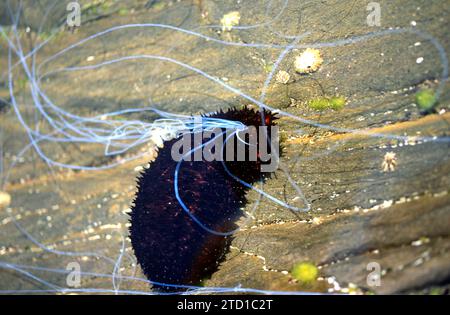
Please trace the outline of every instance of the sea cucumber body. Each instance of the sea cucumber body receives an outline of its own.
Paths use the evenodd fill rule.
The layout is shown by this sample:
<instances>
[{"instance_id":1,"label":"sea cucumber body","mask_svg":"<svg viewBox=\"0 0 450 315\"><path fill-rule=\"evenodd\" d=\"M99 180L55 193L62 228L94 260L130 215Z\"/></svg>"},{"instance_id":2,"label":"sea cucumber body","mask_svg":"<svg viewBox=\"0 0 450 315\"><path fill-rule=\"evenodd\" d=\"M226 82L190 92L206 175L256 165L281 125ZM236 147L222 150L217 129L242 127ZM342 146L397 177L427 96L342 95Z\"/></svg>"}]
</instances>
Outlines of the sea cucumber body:
<instances>
[{"instance_id":1,"label":"sea cucumber body","mask_svg":"<svg viewBox=\"0 0 450 315\"><path fill-rule=\"evenodd\" d=\"M172 147L180 138L164 142L164 147L159 150L158 157L138 177L137 191L130 215L130 237L137 260L146 276L153 284L153 288L160 291L183 291L188 286L200 285L202 280L211 275L217 268L227 251L232 235L218 235L212 231L226 233L237 229L236 222L242 214L242 209L246 203L246 193L248 188L229 175L221 161L183 161L179 169L177 185L180 197L190 212L184 210L176 197L174 180L178 162L172 158ZM261 174L259 161L233 162L225 161L226 166L232 174L251 184L270 175L267 173ZM242 121L248 125L261 125L261 114L248 109L239 110L233 109L226 112L220 112L208 117L215 117ZM197 218L204 227L193 220L189 213ZM271 114L266 113L270 123L274 118Z\"/></svg>"},{"instance_id":2,"label":"sea cucumber body","mask_svg":"<svg viewBox=\"0 0 450 315\"><path fill-rule=\"evenodd\" d=\"M224 254L230 237L216 235L207 231L197 223L183 210L175 196L174 183L174 176L176 165L170 155L170 150L160 150L159 156L151 166L145 170L139 179L138 186L139 191L135 200L135 205L131 215L131 226L130 230L132 243L137 258L145 274L151 281L170 284L189 285L199 284L200 281L216 268ZM234 221L240 216L240 209L245 203L245 191L241 189L235 189L236 181L226 174L221 163L216 161L210 162L203 161L191 162L184 161L180 167L178 184L180 196L192 214L198 218L209 229L220 232L227 232L235 228ZM169 148L175 140L171 140L164 147ZM169 287L157 285L158 288L169 290Z\"/></svg>"}]
</instances>

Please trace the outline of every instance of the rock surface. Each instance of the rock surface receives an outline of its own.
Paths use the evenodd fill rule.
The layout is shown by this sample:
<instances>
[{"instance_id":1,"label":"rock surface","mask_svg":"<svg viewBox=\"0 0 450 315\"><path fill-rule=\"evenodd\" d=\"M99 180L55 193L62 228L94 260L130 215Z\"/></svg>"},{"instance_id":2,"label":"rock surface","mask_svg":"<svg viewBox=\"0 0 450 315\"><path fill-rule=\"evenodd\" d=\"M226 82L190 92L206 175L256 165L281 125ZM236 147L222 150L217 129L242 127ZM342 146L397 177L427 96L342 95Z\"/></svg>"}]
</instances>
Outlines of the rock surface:
<instances>
[{"instance_id":1,"label":"rock surface","mask_svg":"<svg viewBox=\"0 0 450 315\"><path fill-rule=\"evenodd\" d=\"M240 287L264 290L375 293L448 293L450 274L450 183L449 142L421 141L420 137L449 137L450 83L442 81L442 63L438 52L430 42L412 33L383 35L349 45L320 48L324 62L318 72L306 76L295 73L292 63L301 48L288 53L277 68L291 74L288 84L270 82L265 99L267 105L332 128L321 128L281 115L280 125L285 141L285 152L277 176L264 184L264 191L292 205L304 207L287 175L298 185L310 205L310 211L296 213L262 198L254 191L249 193L250 203L244 211L251 213L250 222L242 221L242 229L236 234L226 259L206 283L207 287ZM152 60L127 61L87 71L53 72L66 67L91 65L126 56L149 54L169 57L198 68L256 99L260 98L264 82L283 50L279 48L233 46L225 43L266 43L289 45L293 40L281 36L309 33L300 41L300 45L330 43L394 27L419 29L432 35L449 52L448 14L443 1L415 0L381 1L382 23L381 27L368 27L366 6L352 0L336 0L311 4L307 1L272 1L273 9L265 2L243 1L239 5L221 1L194 1L100 1L84 8L82 26L72 32L58 25L61 17L49 22L55 35L37 54L37 63L41 64L63 48L104 29L129 23L149 23L168 24L198 32L222 42L208 41L180 32L154 27L119 30L97 38L66 52L41 67L42 88L55 104L77 115L93 115L134 107L154 106L175 113L199 113L252 102L189 70L172 63ZM6 41L0 40L0 135L3 189L11 196L11 205L0 209L0 264L10 263L46 281L41 283L9 268L0 269L0 290L25 290L48 289L48 283L67 288L65 269L70 262L77 262L87 275L82 278L81 288L96 288L111 293L116 289L149 292L149 286L142 280L113 278L112 274L142 278L127 237L127 211L134 195L136 169L150 160L150 155L105 171L73 171L47 164L31 149L17 156L29 140L9 103ZM115 160L103 156L104 147L87 144L43 143L44 151L59 162L87 166L98 166ZM423 116L415 103L415 92L425 86L437 89L441 83L443 91L435 113ZM33 122L35 113L23 104L32 104L24 71L14 71L15 95L27 120ZM337 95L345 96L348 104L340 111L315 111L307 106L308 99ZM311 284L298 283L289 274L295 264L307 261L319 267L319 279ZM234 10L241 11L241 25L265 24L259 27L221 32L217 25L224 14ZM51 31L24 33L25 22L20 28L24 49L51 36ZM383 159L387 152L395 152L397 164L392 172L383 172ZM381 277L379 284L372 287L373 275L379 270ZM156 115L144 114L135 118L150 122ZM30 23L36 23L34 13L27 17ZM54 271L27 268L46 267ZM409 137L400 140L391 135Z\"/></svg>"}]
</instances>

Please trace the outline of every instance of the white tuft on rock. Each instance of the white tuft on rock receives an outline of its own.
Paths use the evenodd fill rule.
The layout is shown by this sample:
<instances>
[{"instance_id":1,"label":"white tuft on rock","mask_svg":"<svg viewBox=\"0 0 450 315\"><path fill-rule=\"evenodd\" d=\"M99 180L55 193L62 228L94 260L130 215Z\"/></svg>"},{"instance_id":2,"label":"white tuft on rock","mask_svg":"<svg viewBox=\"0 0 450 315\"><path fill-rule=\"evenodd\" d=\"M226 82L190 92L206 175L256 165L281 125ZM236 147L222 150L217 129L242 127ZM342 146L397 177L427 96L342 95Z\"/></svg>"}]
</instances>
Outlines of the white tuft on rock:
<instances>
[{"instance_id":1,"label":"white tuft on rock","mask_svg":"<svg viewBox=\"0 0 450 315\"><path fill-rule=\"evenodd\" d=\"M319 69L323 62L323 60L321 54L319 50L315 49L308 48L301 54L295 58L294 65L296 72L303 74L305 74L315 72Z\"/></svg>"},{"instance_id":2,"label":"white tuft on rock","mask_svg":"<svg viewBox=\"0 0 450 315\"><path fill-rule=\"evenodd\" d=\"M3 208L5 208L9 206L11 202L11 197L8 193L0 191L0 209Z\"/></svg>"},{"instance_id":3,"label":"white tuft on rock","mask_svg":"<svg viewBox=\"0 0 450 315\"><path fill-rule=\"evenodd\" d=\"M288 72L282 70L278 72L276 76L276 81L279 83L283 84L287 84L290 79L290 76Z\"/></svg>"},{"instance_id":4,"label":"white tuft on rock","mask_svg":"<svg viewBox=\"0 0 450 315\"><path fill-rule=\"evenodd\" d=\"M239 24L240 18L240 13L237 11L232 11L234 12L230 12L224 15L220 21L222 26L222 31L231 31L233 27Z\"/></svg>"}]
</instances>

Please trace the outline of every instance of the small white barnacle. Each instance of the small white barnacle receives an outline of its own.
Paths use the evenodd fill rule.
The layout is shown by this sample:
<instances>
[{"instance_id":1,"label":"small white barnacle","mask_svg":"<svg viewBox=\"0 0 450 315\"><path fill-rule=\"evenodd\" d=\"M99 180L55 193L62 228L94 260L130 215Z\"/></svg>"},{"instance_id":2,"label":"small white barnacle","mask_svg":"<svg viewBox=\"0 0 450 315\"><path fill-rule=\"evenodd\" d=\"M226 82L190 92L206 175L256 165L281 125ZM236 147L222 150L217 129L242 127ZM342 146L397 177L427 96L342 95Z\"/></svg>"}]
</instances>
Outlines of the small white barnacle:
<instances>
[{"instance_id":1,"label":"small white barnacle","mask_svg":"<svg viewBox=\"0 0 450 315\"><path fill-rule=\"evenodd\" d=\"M384 172L393 171L394 171L396 166L397 166L397 161L396 154L393 152L387 152L384 157L382 164L382 168Z\"/></svg>"},{"instance_id":2,"label":"small white barnacle","mask_svg":"<svg viewBox=\"0 0 450 315\"><path fill-rule=\"evenodd\" d=\"M298 56L295 58L294 65L296 72L304 74L315 72L319 69L323 62L323 59L319 50L315 49L308 48Z\"/></svg>"},{"instance_id":3,"label":"small white barnacle","mask_svg":"<svg viewBox=\"0 0 450 315\"><path fill-rule=\"evenodd\" d=\"M288 72L281 70L277 73L275 80L276 79L277 82L283 84L287 84L290 79L290 76Z\"/></svg>"},{"instance_id":4,"label":"small white barnacle","mask_svg":"<svg viewBox=\"0 0 450 315\"><path fill-rule=\"evenodd\" d=\"M240 13L237 11L233 11L224 15L220 21L220 22L222 26L222 31L231 31L233 27L239 24L240 18Z\"/></svg>"}]
</instances>

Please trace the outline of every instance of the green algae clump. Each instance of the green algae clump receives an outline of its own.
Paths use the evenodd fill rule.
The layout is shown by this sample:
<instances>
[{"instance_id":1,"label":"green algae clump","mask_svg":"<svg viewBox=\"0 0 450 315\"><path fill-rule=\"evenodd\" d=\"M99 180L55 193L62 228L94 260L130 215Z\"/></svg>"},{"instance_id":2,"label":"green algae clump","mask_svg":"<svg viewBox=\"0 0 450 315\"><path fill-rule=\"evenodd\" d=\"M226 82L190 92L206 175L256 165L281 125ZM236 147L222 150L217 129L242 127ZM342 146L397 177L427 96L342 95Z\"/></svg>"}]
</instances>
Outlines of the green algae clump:
<instances>
[{"instance_id":1,"label":"green algae clump","mask_svg":"<svg viewBox=\"0 0 450 315\"><path fill-rule=\"evenodd\" d=\"M291 272L292 277L297 280L303 283L310 283L314 282L317 278L318 274L318 269L314 264L305 262L303 262L294 266Z\"/></svg>"},{"instance_id":2,"label":"green algae clump","mask_svg":"<svg viewBox=\"0 0 450 315\"><path fill-rule=\"evenodd\" d=\"M332 97L330 100L331 108L334 110L338 110L342 109L346 105L346 101L345 97L339 96L335 97Z\"/></svg>"},{"instance_id":3,"label":"green algae clump","mask_svg":"<svg viewBox=\"0 0 450 315\"><path fill-rule=\"evenodd\" d=\"M415 96L417 105L418 105L421 110L427 112L433 110L433 109L437 102L437 98L435 92L431 89L424 89L419 91L418 91Z\"/></svg>"},{"instance_id":4,"label":"green algae clump","mask_svg":"<svg viewBox=\"0 0 450 315\"><path fill-rule=\"evenodd\" d=\"M346 101L345 97L339 96L335 96L333 97L329 97L317 98L310 101L309 100L308 106L313 109L321 111L330 109L335 110L340 110L346 105Z\"/></svg>"}]
</instances>

